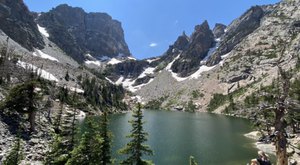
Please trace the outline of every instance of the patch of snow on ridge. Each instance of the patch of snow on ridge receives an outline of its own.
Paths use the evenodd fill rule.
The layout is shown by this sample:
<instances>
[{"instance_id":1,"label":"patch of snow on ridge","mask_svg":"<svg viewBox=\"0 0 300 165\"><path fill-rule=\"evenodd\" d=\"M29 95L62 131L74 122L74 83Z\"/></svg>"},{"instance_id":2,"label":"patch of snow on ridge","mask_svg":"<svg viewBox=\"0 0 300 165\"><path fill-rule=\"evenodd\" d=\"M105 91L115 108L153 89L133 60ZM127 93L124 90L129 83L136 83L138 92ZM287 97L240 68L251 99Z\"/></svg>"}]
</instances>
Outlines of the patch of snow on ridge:
<instances>
[{"instance_id":1,"label":"patch of snow on ridge","mask_svg":"<svg viewBox=\"0 0 300 165\"><path fill-rule=\"evenodd\" d=\"M200 74L206 71L208 71L214 68L216 66L209 67L205 65L204 65L200 66L200 67L196 72L189 76L189 79L197 79L202 75Z\"/></svg>"},{"instance_id":2,"label":"patch of snow on ridge","mask_svg":"<svg viewBox=\"0 0 300 165\"><path fill-rule=\"evenodd\" d=\"M171 71L172 72L171 68L174 62L178 59L179 59L181 54L177 55L173 60L173 61L168 64L165 69L168 71Z\"/></svg>"},{"instance_id":3,"label":"patch of snow on ridge","mask_svg":"<svg viewBox=\"0 0 300 165\"><path fill-rule=\"evenodd\" d=\"M147 74L153 74L155 69L156 68L150 67L149 67L145 69L144 72L141 73L138 77L138 78L142 78L147 76Z\"/></svg>"},{"instance_id":4,"label":"patch of snow on ridge","mask_svg":"<svg viewBox=\"0 0 300 165\"><path fill-rule=\"evenodd\" d=\"M59 82L59 80L52 74L46 71L31 64L20 61L18 61L17 65L18 65L26 69L31 69L43 78L51 81Z\"/></svg>"},{"instance_id":5,"label":"patch of snow on ridge","mask_svg":"<svg viewBox=\"0 0 300 165\"><path fill-rule=\"evenodd\" d=\"M221 59L224 59L229 56L231 52L228 53L221 56Z\"/></svg>"},{"instance_id":6,"label":"patch of snow on ridge","mask_svg":"<svg viewBox=\"0 0 300 165\"><path fill-rule=\"evenodd\" d=\"M135 83L136 79L133 80L128 78L126 79L125 80L123 76L122 76L113 84L120 85L121 85L126 89L134 93L135 92L140 89L142 89L140 88L150 83L155 79L153 78L151 79L146 83L135 86L132 85Z\"/></svg>"},{"instance_id":7,"label":"patch of snow on ridge","mask_svg":"<svg viewBox=\"0 0 300 165\"><path fill-rule=\"evenodd\" d=\"M123 62L115 58L113 58L106 64L109 64L113 65Z\"/></svg>"},{"instance_id":8,"label":"patch of snow on ridge","mask_svg":"<svg viewBox=\"0 0 300 165\"><path fill-rule=\"evenodd\" d=\"M149 63L151 63L160 59L161 58L155 58L153 59L147 59L146 61Z\"/></svg>"},{"instance_id":9,"label":"patch of snow on ridge","mask_svg":"<svg viewBox=\"0 0 300 165\"><path fill-rule=\"evenodd\" d=\"M48 38L50 36L46 29L47 28L42 27L37 24L38 29L41 34Z\"/></svg>"},{"instance_id":10,"label":"patch of snow on ridge","mask_svg":"<svg viewBox=\"0 0 300 165\"><path fill-rule=\"evenodd\" d=\"M122 76L114 83L118 85L122 84L122 83L124 79L124 77Z\"/></svg>"},{"instance_id":11,"label":"patch of snow on ridge","mask_svg":"<svg viewBox=\"0 0 300 165\"><path fill-rule=\"evenodd\" d=\"M106 77L104 78L112 84L117 84L115 83L111 80L108 78Z\"/></svg>"},{"instance_id":12,"label":"patch of snow on ridge","mask_svg":"<svg viewBox=\"0 0 300 165\"><path fill-rule=\"evenodd\" d=\"M137 86L135 86L129 89L131 92L135 92L140 89L144 86L150 84L154 79L155 78L151 78L147 83L141 84ZM135 81L134 80L134 82L135 82Z\"/></svg>"},{"instance_id":13,"label":"patch of snow on ridge","mask_svg":"<svg viewBox=\"0 0 300 165\"><path fill-rule=\"evenodd\" d=\"M130 56L126 57L130 60L135 60L136 62L136 58Z\"/></svg>"},{"instance_id":14,"label":"patch of snow on ridge","mask_svg":"<svg viewBox=\"0 0 300 165\"><path fill-rule=\"evenodd\" d=\"M48 59L54 61L59 62L59 60L45 53L40 50L36 49L35 53L34 51L33 54L35 56L40 57L46 59Z\"/></svg>"},{"instance_id":15,"label":"patch of snow on ridge","mask_svg":"<svg viewBox=\"0 0 300 165\"><path fill-rule=\"evenodd\" d=\"M85 61L86 64L91 64L99 66L101 66L101 62L99 61Z\"/></svg>"},{"instance_id":16,"label":"patch of snow on ridge","mask_svg":"<svg viewBox=\"0 0 300 165\"><path fill-rule=\"evenodd\" d=\"M183 78L178 76L177 73L174 73L171 68L174 62L178 59L179 59L179 58L181 54L180 54L176 57L175 57L173 61L169 63L165 69L170 72L173 78L180 82L181 81L183 81L187 79L188 78Z\"/></svg>"}]
</instances>

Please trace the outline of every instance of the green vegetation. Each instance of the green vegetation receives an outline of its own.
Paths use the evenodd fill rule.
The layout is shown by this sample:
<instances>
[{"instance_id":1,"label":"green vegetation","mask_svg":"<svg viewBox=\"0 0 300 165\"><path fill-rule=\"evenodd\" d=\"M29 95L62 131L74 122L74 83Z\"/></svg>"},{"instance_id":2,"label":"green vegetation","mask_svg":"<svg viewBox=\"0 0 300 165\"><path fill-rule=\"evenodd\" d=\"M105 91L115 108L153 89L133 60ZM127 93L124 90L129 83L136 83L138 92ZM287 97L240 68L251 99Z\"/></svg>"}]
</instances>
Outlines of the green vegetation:
<instances>
[{"instance_id":1,"label":"green vegetation","mask_svg":"<svg viewBox=\"0 0 300 165\"><path fill-rule=\"evenodd\" d=\"M145 110L146 109L157 110L162 108L162 106L161 108L162 104L166 98L166 96L164 97L160 97L159 99L155 99L150 101L145 104L147 105L144 105Z\"/></svg>"},{"instance_id":2,"label":"green vegetation","mask_svg":"<svg viewBox=\"0 0 300 165\"><path fill-rule=\"evenodd\" d=\"M103 144L103 139L99 130L95 124L95 123L90 120L87 121L87 126L88 128L82 136L80 140L80 144L74 148L70 155L70 157L67 162L66 165L72 165L91 164L108 164L108 162L103 162L102 156L100 156L104 153L102 152Z\"/></svg>"},{"instance_id":3,"label":"green vegetation","mask_svg":"<svg viewBox=\"0 0 300 165\"><path fill-rule=\"evenodd\" d=\"M13 147L6 157L4 161L3 160L3 165L18 165L21 161L23 158L23 147L21 141L21 139L19 138L17 138Z\"/></svg>"},{"instance_id":4,"label":"green vegetation","mask_svg":"<svg viewBox=\"0 0 300 165\"><path fill-rule=\"evenodd\" d=\"M127 110L127 108L126 104L122 101L125 95L125 91L123 87L121 86L116 86L109 83L102 83L94 77L94 78L90 79L90 78L86 76L86 78L85 76L80 84L85 92L83 96L85 97L87 103L90 104L96 108L99 107L109 108L114 107L121 110Z\"/></svg>"},{"instance_id":5,"label":"green vegetation","mask_svg":"<svg viewBox=\"0 0 300 165\"><path fill-rule=\"evenodd\" d=\"M215 110L226 103L230 103L230 100L233 100L234 98L242 96L249 88L253 88L254 83L253 83L244 87L240 87L234 91L226 95L217 93L214 94L212 99L210 100L207 111L211 112ZM233 108L233 104L232 106L231 104L228 110ZM261 79L260 79L255 82L257 82L261 81Z\"/></svg>"},{"instance_id":6,"label":"green vegetation","mask_svg":"<svg viewBox=\"0 0 300 165\"><path fill-rule=\"evenodd\" d=\"M127 137L131 139L129 143L125 144L127 145L119 151L122 154L129 155L126 159L121 162L121 164L126 164L130 165L134 164L139 165L143 165L152 164L151 162L143 160L142 157L144 155L153 155L153 151L151 150L149 146L144 144L147 140L148 133L144 132L143 126L144 122L142 121L143 119L143 115L140 104L138 104L138 109L133 111L133 116L134 120L130 121L130 122L132 126L131 134Z\"/></svg>"},{"instance_id":7,"label":"green vegetation","mask_svg":"<svg viewBox=\"0 0 300 165\"><path fill-rule=\"evenodd\" d=\"M200 90L194 90L193 89L192 94L193 99L195 99L199 98L204 97L204 94L200 92L198 91Z\"/></svg>"},{"instance_id":8,"label":"green vegetation","mask_svg":"<svg viewBox=\"0 0 300 165\"><path fill-rule=\"evenodd\" d=\"M39 81L33 80L32 81L28 81L22 84L16 86L11 89L5 101L2 105L2 109L6 109L12 111L14 111L21 114L28 114L28 120L30 123L30 129L31 131L35 131L35 123L36 111L38 110L37 105L38 107L38 102L41 98L40 94L35 90L40 86L40 85Z\"/></svg>"},{"instance_id":9,"label":"green vegetation","mask_svg":"<svg viewBox=\"0 0 300 165\"><path fill-rule=\"evenodd\" d=\"M193 102L192 100L189 100L186 105L185 108L186 111L189 112L195 112L196 108L196 106Z\"/></svg>"},{"instance_id":10,"label":"green vegetation","mask_svg":"<svg viewBox=\"0 0 300 165\"><path fill-rule=\"evenodd\" d=\"M103 113L102 117L101 115L100 135L103 140L101 151L102 155L101 153L100 159L102 163L102 165L104 165L112 163L111 152L112 133L108 130L108 113L106 109Z\"/></svg>"},{"instance_id":11,"label":"green vegetation","mask_svg":"<svg viewBox=\"0 0 300 165\"><path fill-rule=\"evenodd\" d=\"M214 94L212 99L210 101L208 107L208 111L212 112L213 111L219 107L227 102L228 98L228 96L226 95L215 93L217 94Z\"/></svg>"}]
</instances>

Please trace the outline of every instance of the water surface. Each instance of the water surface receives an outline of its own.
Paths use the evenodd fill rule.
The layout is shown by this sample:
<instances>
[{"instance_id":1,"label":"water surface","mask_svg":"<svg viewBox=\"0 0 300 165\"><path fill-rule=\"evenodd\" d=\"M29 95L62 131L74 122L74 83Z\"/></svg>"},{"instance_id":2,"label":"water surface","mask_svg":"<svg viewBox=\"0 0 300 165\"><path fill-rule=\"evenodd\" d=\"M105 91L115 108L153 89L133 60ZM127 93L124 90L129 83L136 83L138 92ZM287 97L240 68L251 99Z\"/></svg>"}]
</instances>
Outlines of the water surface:
<instances>
[{"instance_id":1,"label":"water surface","mask_svg":"<svg viewBox=\"0 0 300 165\"><path fill-rule=\"evenodd\" d=\"M155 155L146 159L151 159L157 165L183 165L188 164L189 156L192 155L195 157L199 164L208 165L244 165L248 163L251 158L255 158L257 151L253 146L253 141L243 136L243 134L250 132L251 128L248 120L219 115L204 113L192 113L178 112L158 111L146 110L144 113L144 120L147 122L143 125L145 129L149 134L147 145L148 143L154 151ZM123 147L129 141L125 137L131 129L131 125L127 121L132 119L130 112L126 114L110 115L110 128L114 135L113 142L113 156L120 160L124 157L117 154L117 150Z\"/></svg>"}]
</instances>

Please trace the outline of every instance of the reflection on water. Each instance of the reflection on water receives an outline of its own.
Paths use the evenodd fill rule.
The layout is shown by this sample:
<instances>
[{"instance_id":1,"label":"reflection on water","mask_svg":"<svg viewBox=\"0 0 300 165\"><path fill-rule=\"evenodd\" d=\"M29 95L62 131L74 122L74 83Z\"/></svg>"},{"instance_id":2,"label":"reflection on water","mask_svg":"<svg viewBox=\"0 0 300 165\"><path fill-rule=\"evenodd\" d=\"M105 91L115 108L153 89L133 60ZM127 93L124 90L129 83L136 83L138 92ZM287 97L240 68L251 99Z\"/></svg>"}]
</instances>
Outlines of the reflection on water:
<instances>
[{"instance_id":1,"label":"reflection on water","mask_svg":"<svg viewBox=\"0 0 300 165\"><path fill-rule=\"evenodd\" d=\"M155 155L147 159L151 159L156 165L181 165L188 164L189 156L193 155L200 164L209 165L216 165L220 164L225 165L236 165L247 164L251 159L256 157L257 150L252 147L253 141L243 136L243 134L251 131L249 122L247 120L212 114L202 113L196 113L198 114L179 112L155 111L148 110L144 112L144 119L146 123L144 126L145 130L150 134L148 143L154 151ZM128 139L124 137L130 132L131 127L127 121L131 119L131 113L125 114L110 115L110 128L114 135L113 144L113 156L120 160L123 157L117 154L117 150L123 147L128 141Z\"/></svg>"}]
</instances>

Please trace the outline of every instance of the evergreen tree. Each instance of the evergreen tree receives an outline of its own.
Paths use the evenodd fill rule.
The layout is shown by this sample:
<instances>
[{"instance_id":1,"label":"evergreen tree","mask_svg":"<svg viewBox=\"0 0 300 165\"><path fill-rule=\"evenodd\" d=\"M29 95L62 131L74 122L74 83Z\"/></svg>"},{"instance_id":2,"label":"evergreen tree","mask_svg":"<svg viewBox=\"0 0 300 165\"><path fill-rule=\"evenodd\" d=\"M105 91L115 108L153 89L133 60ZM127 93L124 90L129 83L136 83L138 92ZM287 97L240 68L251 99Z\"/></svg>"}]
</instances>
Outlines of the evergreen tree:
<instances>
[{"instance_id":1,"label":"evergreen tree","mask_svg":"<svg viewBox=\"0 0 300 165\"><path fill-rule=\"evenodd\" d=\"M131 121L128 121L131 123L132 127L131 134L126 137L131 138L131 140L124 148L120 150L120 153L123 154L129 155L126 160L124 160L120 163L123 164L136 165L140 165L149 164L148 162L142 159L143 154L144 155L153 155L153 152L148 145L142 144L147 141L147 137L148 135L149 134L144 131L143 126L144 122L142 121L143 117L141 106L142 105L138 104L138 109L134 111L133 112L133 118L135 118Z\"/></svg>"},{"instance_id":2,"label":"evergreen tree","mask_svg":"<svg viewBox=\"0 0 300 165\"><path fill-rule=\"evenodd\" d=\"M23 158L23 148L21 143L21 139L19 138L18 137L12 149L8 155L7 157L6 155L5 161L4 159L3 165L18 165Z\"/></svg>"},{"instance_id":3,"label":"evergreen tree","mask_svg":"<svg viewBox=\"0 0 300 165\"><path fill-rule=\"evenodd\" d=\"M87 123L87 130L83 135L81 139L80 144L76 147L75 147L71 153L71 157L66 164L69 165L98 165L102 164L101 155L103 154L102 152L103 144L103 140L100 135L98 130L94 123L93 124L92 120L88 120Z\"/></svg>"},{"instance_id":4,"label":"evergreen tree","mask_svg":"<svg viewBox=\"0 0 300 165\"><path fill-rule=\"evenodd\" d=\"M49 152L47 154L46 159L44 163L46 164L44 165L64 165L68 160L69 155L67 154L66 153L66 149L64 144L63 141L62 137L60 135L56 134L54 137L54 140L51 146L51 148Z\"/></svg>"},{"instance_id":5,"label":"evergreen tree","mask_svg":"<svg viewBox=\"0 0 300 165\"><path fill-rule=\"evenodd\" d=\"M15 87L11 89L9 94L5 101L4 105L5 106L1 108L5 108L9 110L16 111L19 113L23 113L28 114L28 119L30 123L30 129L31 131L35 131L35 120L38 102L41 98L37 92L36 93L35 89L38 85L39 82L35 81L28 81L23 84L15 86Z\"/></svg>"},{"instance_id":6,"label":"evergreen tree","mask_svg":"<svg viewBox=\"0 0 300 165\"><path fill-rule=\"evenodd\" d=\"M195 160L193 156L190 156L190 159L189 164L192 165L198 165L198 164Z\"/></svg>"},{"instance_id":7,"label":"evergreen tree","mask_svg":"<svg viewBox=\"0 0 300 165\"><path fill-rule=\"evenodd\" d=\"M65 80L68 81L70 80L69 72L67 71L65 76Z\"/></svg>"},{"instance_id":8,"label":"evergreen tree","mask_svg":"<svg viewBox=\"0 0 300 165\"><path fill-rule=\"evenodd\" d=\"M112 163L111 156L111 139L112 135L110 131L108 129L108 114L107 110L104 110L104 112L101 118L101 134L100 134L103 139L102 153L101 158L102 165L110 164Z\"/></svg>"}]
</instances>

